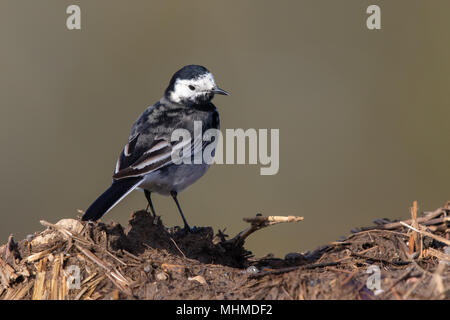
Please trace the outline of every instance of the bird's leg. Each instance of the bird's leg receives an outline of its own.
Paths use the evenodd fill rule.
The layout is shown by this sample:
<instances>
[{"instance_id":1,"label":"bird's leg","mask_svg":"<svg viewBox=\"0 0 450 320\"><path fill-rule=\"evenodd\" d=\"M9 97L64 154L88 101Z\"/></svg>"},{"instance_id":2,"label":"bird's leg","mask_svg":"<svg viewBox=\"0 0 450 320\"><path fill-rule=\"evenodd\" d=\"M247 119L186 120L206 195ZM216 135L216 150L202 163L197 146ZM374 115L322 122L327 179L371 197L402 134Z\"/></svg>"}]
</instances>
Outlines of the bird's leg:
<instances>
[{"instance_id":1,"label":"bird's leg","mask_svg":"<svg viewBox=\"0 0 450 320\"><path fill-rule=\"evenodd\" d=\"M148 202L146 210L147 211L148 211L149 206L153 215L153 217L156 217L156 213L152 203L151 196L151 192L147 190L144 190L144 193L146 198Z\"/></svg>"},{"instance_id":2,"label":"bird's leg","mask_svg":"<svg viewBox=\"0 0 450 320\"><path fill-rule=\"evenodd\" d=\"M171 191L171 195L173 198L178 208L180 214L183 220L184 224L184 229L185 229L190 232L193 232L194 230L190 228L189 224L188 224L186 219L183 213L179 203L177 199L177 192L175 191Z\"/></svg>"}]
</instances>

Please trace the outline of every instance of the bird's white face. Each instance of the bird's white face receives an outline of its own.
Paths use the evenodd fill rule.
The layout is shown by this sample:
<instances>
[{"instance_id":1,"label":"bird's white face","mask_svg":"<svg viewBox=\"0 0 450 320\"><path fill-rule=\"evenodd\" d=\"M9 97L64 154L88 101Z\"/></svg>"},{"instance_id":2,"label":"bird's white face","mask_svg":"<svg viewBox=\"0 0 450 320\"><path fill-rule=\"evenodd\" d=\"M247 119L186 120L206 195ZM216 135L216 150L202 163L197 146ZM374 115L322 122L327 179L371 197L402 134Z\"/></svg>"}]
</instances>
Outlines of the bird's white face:
<instances>
[{"instance_id":1,"label":"bird's white face","mask_svg":"<svg viewBox=\"0 0 450 320\"><path fill-rule=\"evenodd\" d=\"M189 102L194 103L210 100L214 94L213 90L217 87L213 75L210 73L206 73L195 79L180 79L176 80L173 91L170 94L170 99L177 103Z\"/></svg>"}]
</instances>

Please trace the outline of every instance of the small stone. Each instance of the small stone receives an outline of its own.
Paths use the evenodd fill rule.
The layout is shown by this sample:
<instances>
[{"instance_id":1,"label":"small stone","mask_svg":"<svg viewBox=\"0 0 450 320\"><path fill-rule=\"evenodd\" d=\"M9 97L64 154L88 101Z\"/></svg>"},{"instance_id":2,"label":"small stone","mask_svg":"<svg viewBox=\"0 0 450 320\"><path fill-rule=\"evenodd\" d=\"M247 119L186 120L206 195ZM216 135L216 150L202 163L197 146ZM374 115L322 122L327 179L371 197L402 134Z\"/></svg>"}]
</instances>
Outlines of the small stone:
<instances>
[{"instance_id":1,"label":"small stone","mask_svg":"<svg viewBox=\"0 0 450 320\"><path fill-rule=\"evenodd\" d=\"M58 234L59 233L53 232L43 235L41 234L37 236L30 241L30 244L35 247L39 245L45 245L49 243L51 243L57 238Z\"/></svg>"},{"instance_id":2,"label":"small stone","mask_svg":"<svg viewBox=\"0 0 450 320\"><path fill-rule=\"evenodd\" d=\"M246 271L247 273L254 274L259 272L258 268L254 266L251 266L247 268Z\"/></svg>"},{"instance_id":3,"label":"small stone","mask_svg":"<svg viewBox=\"0 0 450 320\"><path fill-rule=\"evenodd\" d=\"M316 279L315 281L315 279L311 279L309 282L310 287L311 286L315 286L319 284L321 282L320 279Z\"/></svg>"},{"instance_id":4,"label":"small stone","mask_svg":"<svg viewBox=\"0 0 450 320\"><path fill-rule=\"evenodd\" d=\"M77 233L79 233L83 230L83 226L81 222L77 220L73 219L62 219L56 223L56 225L64 228L67 230Z\"/></svg>"},{"instance_id":5,"label":"small stone","mask_svg":"<svg viewBox=\"0 0 450 320\"><path fill-rule=\"evenodd\" d=\"M164 281L167 280L167 275L163 272L161 272L156 275L156 279L160 281Z\"/></svg>"},{"instance_id":6,"label":"small stone","mask_svg":"<svg viewBox=\"0 0 450 320\"><path fill-rule=\"evenodd\" d=\"M207 283L203 276L198 275L198 276L193 277L189 277L188 280L191 281L196 281L203 285L206 285Z\"/></svg>"}]
</instances>

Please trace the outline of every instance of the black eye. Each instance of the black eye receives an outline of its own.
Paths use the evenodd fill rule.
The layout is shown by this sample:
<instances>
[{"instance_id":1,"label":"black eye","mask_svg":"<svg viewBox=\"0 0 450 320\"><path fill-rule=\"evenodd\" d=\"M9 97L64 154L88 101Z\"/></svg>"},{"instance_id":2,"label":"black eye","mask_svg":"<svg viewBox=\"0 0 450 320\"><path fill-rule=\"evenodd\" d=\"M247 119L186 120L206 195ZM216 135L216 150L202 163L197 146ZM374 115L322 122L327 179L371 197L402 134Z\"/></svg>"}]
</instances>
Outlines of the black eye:
<instances>
[{"instance_id":1,"label":"black eye","mask_svg":"<svg viewBox=\"0 0 450 320\"><path fill-rule=\"evenodd\" d=\"M189 89L193 91L195 90L195 87L193 85L189 85Z\"/></svg>"}]
</instances>

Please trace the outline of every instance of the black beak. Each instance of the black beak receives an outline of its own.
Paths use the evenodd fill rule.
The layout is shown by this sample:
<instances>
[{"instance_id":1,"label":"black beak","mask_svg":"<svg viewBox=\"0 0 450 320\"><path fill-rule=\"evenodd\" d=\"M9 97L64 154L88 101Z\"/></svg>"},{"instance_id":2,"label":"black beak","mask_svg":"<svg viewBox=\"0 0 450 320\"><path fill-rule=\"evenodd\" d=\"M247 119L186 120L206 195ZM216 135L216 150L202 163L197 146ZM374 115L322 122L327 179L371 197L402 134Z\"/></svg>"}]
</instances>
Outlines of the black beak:
<instances>
[{"instance_id":1,"label":"black beak","mask_svg":"<svg viewBox=\"0 0 450 320\"><path fill-rule=\"evenodd\" d=\"M227 91L224 90L217 87L212 90L212 91L214 94L227 95L227 96L230 95Z\"/></svg>"}]
</instances>

